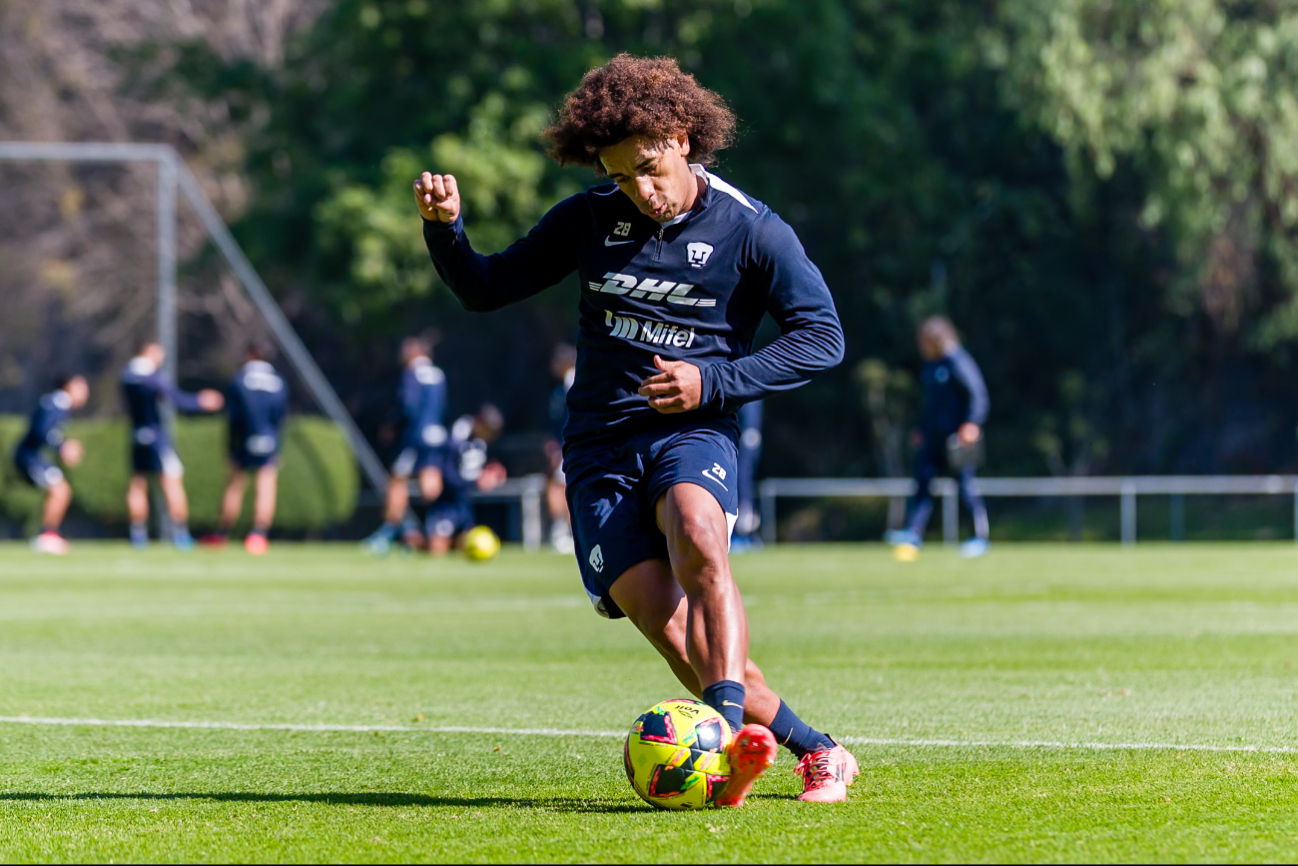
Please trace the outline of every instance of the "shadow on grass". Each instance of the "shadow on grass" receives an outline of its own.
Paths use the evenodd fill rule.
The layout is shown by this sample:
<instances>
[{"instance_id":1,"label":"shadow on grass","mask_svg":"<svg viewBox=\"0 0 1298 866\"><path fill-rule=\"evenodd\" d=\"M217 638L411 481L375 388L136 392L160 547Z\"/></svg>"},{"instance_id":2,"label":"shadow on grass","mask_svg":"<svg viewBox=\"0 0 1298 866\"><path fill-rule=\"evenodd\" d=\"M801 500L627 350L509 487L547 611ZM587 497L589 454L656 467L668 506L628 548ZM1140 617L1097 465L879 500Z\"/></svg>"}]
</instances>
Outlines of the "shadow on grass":
<instances>
[{"instance_id":1,"label":"shadow on grass","mask_svg":"<svg viewBox=\"0 0 1298 866\"><path fill-rule=\"evenodd\" d=\"M318 803L328 805L346 805L386 807L455 808L473 807L486 808L522 808L560 812L583 813L626 813L655 811L646 805L637 803L615 803L560 797L519 798L499 797L445 797L389 792L355 793L327 792L284 794L245 792L91 792L67 794L57 794L30 792L0 792L0 802L68 802L132 800L153 801L193 801L271 803Z\"/></svg>"}]
</instances>

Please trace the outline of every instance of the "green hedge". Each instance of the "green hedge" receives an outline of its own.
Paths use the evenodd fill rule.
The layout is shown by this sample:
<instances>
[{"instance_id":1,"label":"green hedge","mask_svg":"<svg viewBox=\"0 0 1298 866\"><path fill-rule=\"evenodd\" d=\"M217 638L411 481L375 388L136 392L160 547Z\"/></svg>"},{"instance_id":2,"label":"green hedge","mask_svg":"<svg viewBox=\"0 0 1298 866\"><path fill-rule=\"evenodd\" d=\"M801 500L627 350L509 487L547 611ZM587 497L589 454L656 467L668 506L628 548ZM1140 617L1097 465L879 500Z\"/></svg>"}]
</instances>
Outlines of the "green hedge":
<instances>
[{"instance_id":1,"label":"green hedge","mask_svg":"<svg viewBox=\"0 0 1298 866\"><path fill-rule=\"evenodd\" d=\"M317 532L347 521L354 510L359 482L357 468L344 435L333 423L317 417L295 416L287 421L282 453L276 527L288 531ZM79 420L69 423L68 436L82 441L86 455L81 465L66 472L74 490L74 509L104 523L125 523L125 492L129 476L129 428L124 418ZM185 466L185 486L189 495L192 526L201 529L216 524L220 497L227 477L226 424L221 417L178 418L176 448ZM26 418L0 415L0 514L29 524L37 518L42 494L19 479L12 461L13 451L26 426ZM250 483L243 519L248 520L252 492Z\"/></svg>"}]
</instances>

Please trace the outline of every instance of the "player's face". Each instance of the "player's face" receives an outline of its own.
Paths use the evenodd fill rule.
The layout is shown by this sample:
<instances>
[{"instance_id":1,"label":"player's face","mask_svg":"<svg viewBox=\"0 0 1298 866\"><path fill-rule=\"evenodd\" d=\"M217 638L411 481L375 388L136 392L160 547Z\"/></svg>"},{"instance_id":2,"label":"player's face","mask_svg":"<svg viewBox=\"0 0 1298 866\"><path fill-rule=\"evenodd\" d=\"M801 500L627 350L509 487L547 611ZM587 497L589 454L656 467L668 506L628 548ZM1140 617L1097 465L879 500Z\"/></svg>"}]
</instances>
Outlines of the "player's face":
<instances>
[{"instance_id":1,"label":"player's face","mask_svg":"<svg viewBox=\"0 0 1298 866\"><path fill-rule=\"evenodd\" d=\"M918 347L922 357L927 361L934 361L939 360L945 355L945 348L942 343L929 334L921 333L918 338Z\"/></svg>"},{"instance_id":2,"label":"player's face","mask_svg":"<svg viewBox=\"0 0 1298 866\"><path fill-rule=\"evenodd\" d=\"M160 367L165 360L166 356L165 350L161 344L153 343L146 346L142 352L142 356L152 361L155 365Z\"/></svg>"},{"instance_id":3,"label":"player's face","mask_svg":"<svg viewBox=\"0 0 1298 866\"><path fill-rule=\"evenodd\" d=\"M633 137L600 151L600 160L607 174L644 214L660 222L668 222L692 208L698 193L698 180L690 170L687 158L690 151L688 136L681 136L664 140L657 140L644 137Z\"/></svg>"},{"instance_id":4,"label":"player's face","mask_svg":"<svg viewBox=\"0 0 1298 866\"><path fill-rule=\"evenodd\" d=\"M74 408L79 408L87 402L89 394L89 387L87 381L83 378L77 377L70 380L66 386L66 391L71 401Z\"/></svg>"}]
</instances>

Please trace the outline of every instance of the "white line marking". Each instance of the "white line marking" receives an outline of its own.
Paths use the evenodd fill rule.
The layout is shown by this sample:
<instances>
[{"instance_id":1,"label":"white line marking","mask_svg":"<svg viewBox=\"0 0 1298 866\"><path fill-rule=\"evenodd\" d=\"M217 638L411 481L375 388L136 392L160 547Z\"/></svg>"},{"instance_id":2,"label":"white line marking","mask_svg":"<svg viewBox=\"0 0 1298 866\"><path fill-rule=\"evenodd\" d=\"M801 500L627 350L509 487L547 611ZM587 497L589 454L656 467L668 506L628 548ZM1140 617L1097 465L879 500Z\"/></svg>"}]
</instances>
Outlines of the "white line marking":
<instances>
[{"instance_id":1,"label":"white line marking","mask_svg":"<svg viewBox=\"0 0 1298 866\"><path fill-rule=\"evenodd\" d=\"M1110 743L1020 740L1014 741L932 739L887 739L846 736L839 738L846 744L909 747L960 748L998 748L1109 751L1169 751L1243 753L1298 754L1298 747L1241 745L1221 745L1154 743Z\"/></svg>"},{"instance_id":2,"label":"white line marking","mask_svg":"<svg viewBox=\"0 0 1298 866\"><path fill-rule=\"evenodd\" d=\"M227 722L150 720L112 720L88 718L57 718L19 716L15 717L0 717L0 724L18 724L48 726L128 727L133 728L233 730L243 731L364 732L459 733L521 735L559 737L623 737L624 733L605 731L583 731L548 728L504 728L486 727L311 724L276 723L258 724Z\"/></svg>"},{"instance_id":3,"label":"white line marking","mask_svg":"<svg viewBox=\"0 0 1298 866\"><path fill-rule=\"evenodd\" d=\"M131 720L13 716L0 716L0 724L15 724L41 726L68 726L255 731L332 732L391 732L453 734L491 734L525 736L607 738L622 738L625 732L569 730L553 728L517 728L462 726L430 726L252 723L203 721ZM1164 751L1281 754L1298 754L1298 747L1274 746L1153 743L1115 743L1017 740L897 739L844 736L839 738L845 744L893 747L935 748L996 748L1101 751Z\"/></svg>"}]
</instances>

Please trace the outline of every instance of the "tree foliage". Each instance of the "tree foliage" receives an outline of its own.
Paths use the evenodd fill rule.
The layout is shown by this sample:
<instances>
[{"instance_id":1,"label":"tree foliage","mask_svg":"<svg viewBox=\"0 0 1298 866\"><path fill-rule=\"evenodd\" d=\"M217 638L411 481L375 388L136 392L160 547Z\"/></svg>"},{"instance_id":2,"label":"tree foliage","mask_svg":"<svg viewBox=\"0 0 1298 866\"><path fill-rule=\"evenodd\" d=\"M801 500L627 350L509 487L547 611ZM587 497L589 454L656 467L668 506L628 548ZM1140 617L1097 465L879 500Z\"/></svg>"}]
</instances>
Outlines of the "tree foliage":
<instances>
[{"instance_id":1,"label":"tree foliage","mask_svg":"<svg viewBox=\"0 0 1298 866\"><path fill-rule=\"evenodd\" d=\"M459 409L488 397L503 404L512 430L541 428L551 385L544 363L554 341L572 338L574 283L489 318L465 315L439 286L422 247L409 184L425 168L459 176L469 232L479 249L498 249L525 231L552 203L595 180L587 171L560 169L546 159L536 133L588 68L621 51L671 55L730 102L740 117L739 139L716 170L789 220L832 287L848 334L848 362L768 412L767 471L848 474L895 471L897 427L870 422L881 381L902 381L917 365L912 328L928 312L950 313L987 374L993 398L989 460L994 471L1272 471L1293 464L1292 340L1298 335L1298 86L1298 8L1271 0L1055 0L930 0L901 4L876 0L339 0L304 13L279 0L275 20L310 21L259 52L169 29L139 41L118 62L120 91L181 106L174 126L192 130L202 107L220 106L222 140L237 142L209 159L208 178L236 175L238 194L223 201L245 246L367 428L377 429L395 370L389 349L405 331L436 326L445 338L438 351Z\"/></svg>"}]
</instances>

